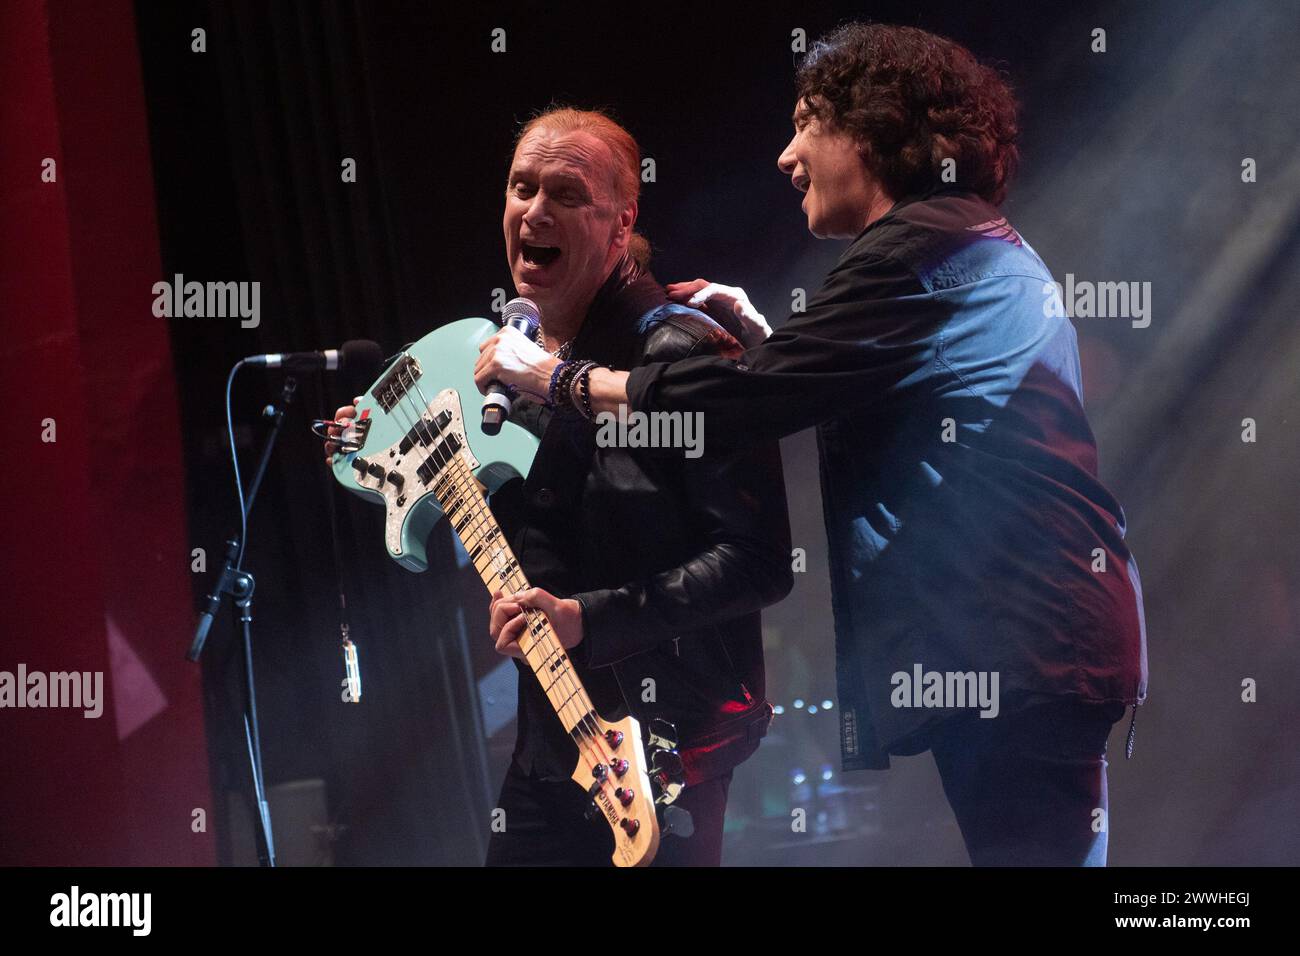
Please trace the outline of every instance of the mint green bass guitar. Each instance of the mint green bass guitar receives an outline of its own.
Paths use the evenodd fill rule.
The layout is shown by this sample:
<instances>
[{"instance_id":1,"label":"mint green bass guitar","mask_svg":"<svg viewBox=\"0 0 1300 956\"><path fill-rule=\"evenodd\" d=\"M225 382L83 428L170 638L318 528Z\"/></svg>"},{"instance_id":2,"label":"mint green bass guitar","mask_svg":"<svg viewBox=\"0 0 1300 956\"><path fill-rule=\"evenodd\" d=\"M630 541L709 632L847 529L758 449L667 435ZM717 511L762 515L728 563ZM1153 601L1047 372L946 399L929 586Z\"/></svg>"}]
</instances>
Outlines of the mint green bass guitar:
<instances>
[{"instance_id":1,"label":"mint green bass guitar","mask_svg":"<svg viewBox=\"0 0 1300 956\"><path fill-rule=\"evenodd\" d=\"M427 569L425 542L436 522L445 514L487 590L515 593L530 586L488 506L486 495L513 477L527 474L539 443L532 434L507 420L495 436L482 433L481 398L471 376L480 343L499 329L485 319L463 319L436 330L406 349L384 372L358 405L355 423L342 432L344 451L335 455L334 475L347 489L385 506L385 545L390 557L412 572ZM525 659L579 753L571 778L586 792L594 812L605 820L614 837L613 863L621 867L645 865L654 859L661 838L656 806L670 804L682 790L681 760L675 749L675 731L662 721L651 721L650 748L654 761L648 764L640 726L633 716L610 722L597 711L552 626L541 610L527 609L528 625L518 639Z\"/></svg>"},{"instance_id":2,"label":"mint green bass guitar","mask_svg":"<svg viewBox=\"0 0 1300 956\"><path fill-rule=\"evenodd\" d=\"M445 511L434 487L446 466L453 463L468 470L491 493L511 478L527 475L539 443L537 438L519 426L507 421L495 437L484 434L479 425L481 397L471 375L482 342L501 329L484 318L466 318L438 328L407 348L381 375L357 407L356 427L344 436L356 450L334 456L333 475L346 489L386 507L385 544L389 556L413 573L427 569L426 538Z\"/></svg>"}]
</instances>

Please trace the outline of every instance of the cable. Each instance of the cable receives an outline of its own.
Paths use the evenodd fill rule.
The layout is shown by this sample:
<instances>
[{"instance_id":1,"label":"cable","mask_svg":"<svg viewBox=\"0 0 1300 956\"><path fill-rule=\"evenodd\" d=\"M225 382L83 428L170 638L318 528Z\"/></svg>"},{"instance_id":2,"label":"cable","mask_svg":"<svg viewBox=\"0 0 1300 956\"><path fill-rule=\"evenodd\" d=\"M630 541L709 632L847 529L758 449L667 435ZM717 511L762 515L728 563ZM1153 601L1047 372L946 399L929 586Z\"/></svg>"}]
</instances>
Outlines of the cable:
<instances>
[{"instance_id":1,"label":"cable","mask_svg":"<svg viewBox=\"0 0 1300 956\"><path fill-rule=\"evenodd\" d=\"M232 404L232 386L235 375L245 364L246 360L242 359L232 367L226 382L225 397L226 420L239 508L241 529L237 557L234 568L237 571L242 570L242 562L247 541L247 513L233 429Z\"/></svg>"}]
</instances>

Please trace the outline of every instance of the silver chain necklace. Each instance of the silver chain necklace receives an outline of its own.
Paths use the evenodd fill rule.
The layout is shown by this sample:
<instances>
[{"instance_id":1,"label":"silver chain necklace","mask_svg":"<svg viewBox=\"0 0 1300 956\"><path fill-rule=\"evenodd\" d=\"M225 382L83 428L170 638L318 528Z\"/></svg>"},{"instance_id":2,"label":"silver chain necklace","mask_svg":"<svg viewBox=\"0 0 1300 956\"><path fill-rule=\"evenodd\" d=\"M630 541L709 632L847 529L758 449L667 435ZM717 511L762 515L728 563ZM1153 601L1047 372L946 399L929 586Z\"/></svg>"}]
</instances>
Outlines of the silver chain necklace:
<instances>
[{"instance_id":1,"label":"silver chain necklace","mask_svg":"<svg viewBox=\"0 0 1300 956\"><path fill-rule=\"evenodd\" d=\"M563 361L567 360L571 351L573 340L571 339L562 344L550 354ZM544 349L546 348L543 334L540 325L536 328L535 337L535 342Z\"/></svg>"}]
</instances>

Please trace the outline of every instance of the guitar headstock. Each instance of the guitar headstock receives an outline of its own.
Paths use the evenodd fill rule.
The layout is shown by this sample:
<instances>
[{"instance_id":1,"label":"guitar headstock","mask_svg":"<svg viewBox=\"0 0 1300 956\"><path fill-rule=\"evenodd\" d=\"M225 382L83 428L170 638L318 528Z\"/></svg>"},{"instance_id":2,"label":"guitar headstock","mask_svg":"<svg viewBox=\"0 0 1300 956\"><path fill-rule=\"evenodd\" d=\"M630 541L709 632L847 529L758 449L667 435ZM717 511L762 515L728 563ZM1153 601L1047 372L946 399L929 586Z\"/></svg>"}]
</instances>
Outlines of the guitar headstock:
<instances>
[{"instance_id":1,"label":"guitar headstock","mask_svg":"<svg viewBox=\"0 0 1300 956\"><path fill-rule=\"evenodd\" d=\"M612 857L615 866L625 867L649 865L658 849L660 834L638 722L630 715L617 722L608 721L593 713L589 727L579 741L579 758L572 779L587 792L595 809L612 829L615 847Z\"/></svg>"},{"instance_id":2,"label":"guitar headstock","mask_svg":"<svg viewBox=\"0 0 1300 956\"><path fill-rule=\"evenodd\" d=\"M587 746L580 746L579 764L571 778L586 790L592 803L588 815L601 815L613 831L615 840L614 862L616 866L642 866L651 863L663 833L670 832L690 837L692 826L687 811L671 807L685 786L682 760L676 750L676 731L669 722L655 718L648 725L648 742L642 748L639 723L630 716L613 723L594 714L593 732L586 736ZM657 811L663 811L666 824L662 827Z\"/></svg>"}]
</instances>

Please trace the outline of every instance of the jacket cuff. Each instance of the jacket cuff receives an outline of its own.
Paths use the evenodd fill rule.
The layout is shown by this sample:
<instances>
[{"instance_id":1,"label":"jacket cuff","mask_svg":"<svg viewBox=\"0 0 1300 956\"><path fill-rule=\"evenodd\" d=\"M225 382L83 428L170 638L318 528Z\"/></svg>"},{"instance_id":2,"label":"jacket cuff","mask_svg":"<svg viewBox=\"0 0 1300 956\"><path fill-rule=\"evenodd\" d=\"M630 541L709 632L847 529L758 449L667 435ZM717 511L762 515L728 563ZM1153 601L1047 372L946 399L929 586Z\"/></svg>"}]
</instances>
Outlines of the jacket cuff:
<instances>
[{"instance_id":1,"label":"jacket cuff","mask_svg":"<svg viewBox=\"0 0 1300 956\"><path fill-rule=\"evenodd\" d=\"M593 643L592 626L588 608L587 595L581 594L576 594L571 597L578 601L580 608L583 637L582 641L568 652L570 659L581 666L590 667L591 650Z\"/></svg>"},{"instance_id":2,"label":"jacket cuff","mask_svg":"<svg viewBox=\"0 0 1300 956\"><path fill-rule=\"evenodd\" d=\"M579 662L586 667L602 667L615 663L623 656L609 639L606 624L610 619L611 608L617 593L609 588L576 594L572 596L579 604L582 612L583 640L570 653L576 655Z\"/></svg>"},{"instance_id":3,"label":"jacket cuff","mask_svg":"<svg viewBox=\"0 0 1300 956\"><path fill-rule=\"evenodd\" d=\"M639 366L630 370L625 386L627 394L629 410L650 411L650 393L658 381L666 364L662 363L654 363L649 365Z\"/></svg>"}]
</instances>

